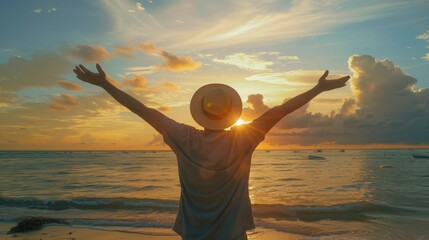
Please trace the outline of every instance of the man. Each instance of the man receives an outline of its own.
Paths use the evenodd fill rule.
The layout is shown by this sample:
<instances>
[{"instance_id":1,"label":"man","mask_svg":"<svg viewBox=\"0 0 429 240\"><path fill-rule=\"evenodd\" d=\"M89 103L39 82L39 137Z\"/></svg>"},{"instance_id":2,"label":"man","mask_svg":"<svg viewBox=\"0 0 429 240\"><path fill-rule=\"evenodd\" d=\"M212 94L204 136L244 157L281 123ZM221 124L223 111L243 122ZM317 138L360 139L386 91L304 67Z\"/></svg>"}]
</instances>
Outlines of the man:
<instances>
[{"instance_id":1,"label":"man","mask_svg":"<svg viewBox=\"0 0 429 240\"><path fill-rule=\"evenodd\" d=\"M195 121L202 126L205 130L198 130L193 127L178 123L154 109L148 107L119 89L107 81L105 71L97 64L98 73L91 72L82 65L76 66L74 71L79 79L88 83L101 87L120 103L142 118L163 135L165 143L169 145L176 155L178 164L181 189L179 209L173 230L177 232L183 239L238 240L247 239L246 231L255 228L248 190L248 184L252 153L260 142L264 140L265 134L279 121L285 116L304 105L320 93L345 86L350 77L346 76L338 79L326 80L328 70L323 74L315 87L278 106L272 108L251 123L226 129L234 124L241 115L242 107L242 102L237 92L229 86L222 84L212 84L206 85L197 90L192 98L190 105L191 114Z\"/></svg>"}]
</instances>

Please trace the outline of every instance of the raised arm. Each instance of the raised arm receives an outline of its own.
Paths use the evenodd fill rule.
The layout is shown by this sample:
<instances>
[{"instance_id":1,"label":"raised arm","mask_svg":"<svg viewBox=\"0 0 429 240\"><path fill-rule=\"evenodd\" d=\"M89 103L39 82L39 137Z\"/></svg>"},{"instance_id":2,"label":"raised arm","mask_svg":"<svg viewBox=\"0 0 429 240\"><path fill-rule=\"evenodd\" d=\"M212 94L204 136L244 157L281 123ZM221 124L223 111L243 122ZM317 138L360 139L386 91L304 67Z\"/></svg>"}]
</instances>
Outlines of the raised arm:
<instances>
[{"instance_id":1,"label":"raised arm","mask_svg":"<svg viewBox=\"0 0 429 240\"><path fill-rule=\"evenodd\" d=\"M121 90L112 84L107 80L106 74L98 63L96 66L98 73L93 72L87 69L82 65L76 66L73 70L76 74L77 78L85 82L101 87L107 91L111 96L121 104L126 107L134 113L141 117L159 132L161 133L161 125L162 119L166 117L165 115L158 111L152 108L149 108L139 101Z\"/></svg>"},{"instance_id":2,"label":"raised arm","mask_svg":"<svg viewBox=\"0 0 429 240\"><path fill-rule=\"evenodd\" d=\"M255 124L257 124L259 129L266 133L277 123L285 116L290 113L301 107L307 103L319 94L325 91L331 90L345 86L347 81L349 80L350 76L345 76L337 79L329 80L326 79L330 71L326 70L324 74L320 78L317 85L308 91L299 95L280 105L272 108L266 112L254 121Z\"/></svg>"}]
</instances>

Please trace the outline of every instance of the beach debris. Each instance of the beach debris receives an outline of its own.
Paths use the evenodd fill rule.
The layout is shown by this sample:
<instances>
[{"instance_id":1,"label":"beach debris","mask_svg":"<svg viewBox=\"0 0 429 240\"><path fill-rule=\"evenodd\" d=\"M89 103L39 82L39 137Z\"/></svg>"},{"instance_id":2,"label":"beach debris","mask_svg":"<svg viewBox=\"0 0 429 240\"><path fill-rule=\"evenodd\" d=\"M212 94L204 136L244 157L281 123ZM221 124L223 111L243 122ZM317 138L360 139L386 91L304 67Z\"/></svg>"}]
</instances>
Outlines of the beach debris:
<instances>
[{"instance_id":1,"label":"beach debris","mask_svg":"<svg viewBox=\"0 0 429 240\"><path fill-rule=\"evenodd\" d=\"M324 160L327 158L320 156L312 155L308 155L307 159L308 158L310 160Z\"/></svg>"},{"instance_id":2,"label":"beach debris","mask_svg":"<svg viewBox=\"0 0 429 240\"><path fill-rule=\"evenodd\" d=\"M38 230L42 228L44 224L54 223L63 224L68 224L67 220L61 219L52 218L40 217L27 217L23 219L16 225L17 226L11 228L7 234L10 234L20 232L24 232L34 230Z\"/></svg>"}]
</instances>

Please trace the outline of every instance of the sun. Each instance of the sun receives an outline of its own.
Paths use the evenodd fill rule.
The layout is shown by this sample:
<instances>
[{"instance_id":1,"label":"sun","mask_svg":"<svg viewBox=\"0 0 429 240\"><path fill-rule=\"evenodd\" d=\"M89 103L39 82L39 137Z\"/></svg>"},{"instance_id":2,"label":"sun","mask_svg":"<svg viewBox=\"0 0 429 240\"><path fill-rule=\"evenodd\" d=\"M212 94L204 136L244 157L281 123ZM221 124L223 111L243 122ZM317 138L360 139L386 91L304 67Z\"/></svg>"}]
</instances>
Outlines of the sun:
<instances>
[{"instance_id":1,"label":"sun","mask_svg":"<svg viewBox=\"0 0 429 240\"><path fill-rule=\"evenodd\" d=\"M234 124L235 126L239 126L245 124L246 123L243 119L239 118Z\"/></svg>"}]
</instances>

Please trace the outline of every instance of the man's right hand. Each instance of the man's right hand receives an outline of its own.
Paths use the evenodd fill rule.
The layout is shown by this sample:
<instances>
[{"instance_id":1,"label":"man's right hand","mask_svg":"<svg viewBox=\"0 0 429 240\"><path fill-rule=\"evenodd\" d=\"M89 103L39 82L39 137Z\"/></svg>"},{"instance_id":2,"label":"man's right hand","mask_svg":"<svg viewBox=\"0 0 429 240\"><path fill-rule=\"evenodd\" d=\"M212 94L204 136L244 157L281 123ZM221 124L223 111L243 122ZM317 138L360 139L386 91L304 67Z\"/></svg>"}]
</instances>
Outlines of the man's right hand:
<instances>
[{"instance_id":1,"label":"man's right hand","mask_svg":"<svg viewBox=\"0 0 429 240\"><path fill-rule=\"evenodd\" d=\"M108 83L106 76L106 74L98 63L97 62L96 66L98 73L93 72L89 70L86 68L81 64L79 66L75 66L75 69L72 70L76 73L76 77L81 80L88 83L98 86L103 87L107 85Z\"/></svg>"}]
</instances>

